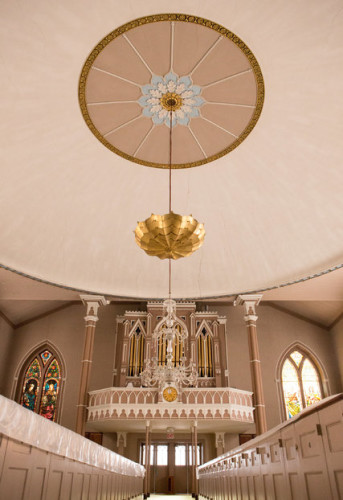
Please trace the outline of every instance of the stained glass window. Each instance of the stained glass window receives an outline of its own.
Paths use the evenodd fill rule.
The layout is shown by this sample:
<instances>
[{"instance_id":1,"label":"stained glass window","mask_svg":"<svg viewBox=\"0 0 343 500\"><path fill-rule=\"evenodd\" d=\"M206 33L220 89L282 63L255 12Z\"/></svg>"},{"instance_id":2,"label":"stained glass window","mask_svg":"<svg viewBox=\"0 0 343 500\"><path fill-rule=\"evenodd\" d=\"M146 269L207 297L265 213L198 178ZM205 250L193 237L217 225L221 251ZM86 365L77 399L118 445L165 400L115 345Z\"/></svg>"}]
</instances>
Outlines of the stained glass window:
<instances>
[{"instance_id":1,"label":"stained glass window","mask_svg":"<svg viewBox=\"0 0 343 500\"><path fill-rule=\"evenodd\" d=\"M298 366L299 366L303 357L303 355L297 351L294 351L290 356L296 364Z\"/></svg>"},{"instance_id":2,"label":"stained glass window","mask_svg":"<svg viewBox=\"0 0 343 500\"><path fill-rule=\"evenodd\" d=\"M284 396L287 413L288 418L290 418L298 413L303 409L302 404L300 386L298 377L297 372L294 366L289 359L286 359L282 371L282 377Z\"/></svg>"},{"instance_id":3,"label":"stained glass window","mask_svg":"<svg viewBox=\"0 0 343 500\"><path fill-rule=\"evenodd\" d=\"M43 362L44 367L46 364L52 356L52 353L47 350L43 351L40 355L40 356Z\"/></svg>"},{"instance_id":4,"label":"stained glass window","mask_svg":"<svg viewBox=\"0 0 343 500\"><path fill-rule=\"evenodd\" d=\"M281 376L285 408L288 419L299 413L303 409L322 399L322 394L321 383L318 371L314 364L306 354L295 350L289 354L283 364Z\"/></svg>"},{"instance_id":5,"label":"stained glass window","mask_svg":"<svg viewBox=\"0 0 343 500\"><path fill-rule=\"evenodd\" d=\"M30 358L27 369L24 373L22 385L22 390L20 398L20 404L26 408L39 414L50 420L56 421L58 398L60 389L61 375L60 365L58 360L50 350L45 349L37 352L37 354Z\"/></svg>"},{"instance_id":6,"label":"stained glass window","mask_svg":"<svg viewBox=\"0 0 343 500\"><path fill-rule=\"evenodd\" d=\"M319 379L318 374L312 363L307 359L303 362L302 373L302 379L305 402L305 406L309 406L321 399L321 392L320 383Z\"/></svg>"}]
</instances>

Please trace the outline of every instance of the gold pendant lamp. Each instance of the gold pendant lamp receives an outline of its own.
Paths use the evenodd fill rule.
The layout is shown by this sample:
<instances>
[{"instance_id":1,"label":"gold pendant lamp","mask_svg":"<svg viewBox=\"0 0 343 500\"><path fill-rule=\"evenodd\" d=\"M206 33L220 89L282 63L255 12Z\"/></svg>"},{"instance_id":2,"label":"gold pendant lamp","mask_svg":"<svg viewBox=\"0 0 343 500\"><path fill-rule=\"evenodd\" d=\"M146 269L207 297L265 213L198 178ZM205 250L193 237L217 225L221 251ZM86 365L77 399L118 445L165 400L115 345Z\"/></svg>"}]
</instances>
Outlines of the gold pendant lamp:
<instances>
[{"instance_id":1,"label":"gold pendant lamp","mask_svg":"<svg viewBox=\"0 0 343 500\"><path fill-rule=\"evenodd\" d=\"M172 159L172 126L173 112L180 106L178 100L171 94L167 95L161 98L161 105L170 112L169 169L169 213L162 215L153 214L146 220L138 223L135 230L135 239L138 246L144 250L150 256L155 256L161 259L178 259L182 257L187 257L201 247L204 241L205 233L204 225L200 223L190 215L188 216L176 214L171 210L171 181Z\"/></svg>"}]
</instances>

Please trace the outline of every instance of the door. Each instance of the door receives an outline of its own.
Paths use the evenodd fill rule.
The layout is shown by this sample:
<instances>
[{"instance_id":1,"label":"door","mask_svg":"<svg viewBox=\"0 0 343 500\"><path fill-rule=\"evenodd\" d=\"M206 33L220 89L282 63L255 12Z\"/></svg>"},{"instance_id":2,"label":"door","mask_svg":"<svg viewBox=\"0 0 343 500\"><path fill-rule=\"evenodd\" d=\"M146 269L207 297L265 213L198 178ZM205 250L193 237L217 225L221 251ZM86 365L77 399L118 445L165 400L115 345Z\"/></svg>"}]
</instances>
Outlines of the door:
<instances>
[{"instance_id":1,"label":"door","mask_svg":"<svg viewBox=\"0 0 343 500\"><path fill-rule=\"evenodd\" d=\"M168 442L170 443L153 442L150 448L150 493L166 494L170 493L175 494L184 494L192 492L192 448L190 443L180 443ZM202 447L198 444L198 451L197 462L199 466L202 462ZM142 444L141 451L141 462L145 467L145 444Z\"/></svg>"}]
</instances>

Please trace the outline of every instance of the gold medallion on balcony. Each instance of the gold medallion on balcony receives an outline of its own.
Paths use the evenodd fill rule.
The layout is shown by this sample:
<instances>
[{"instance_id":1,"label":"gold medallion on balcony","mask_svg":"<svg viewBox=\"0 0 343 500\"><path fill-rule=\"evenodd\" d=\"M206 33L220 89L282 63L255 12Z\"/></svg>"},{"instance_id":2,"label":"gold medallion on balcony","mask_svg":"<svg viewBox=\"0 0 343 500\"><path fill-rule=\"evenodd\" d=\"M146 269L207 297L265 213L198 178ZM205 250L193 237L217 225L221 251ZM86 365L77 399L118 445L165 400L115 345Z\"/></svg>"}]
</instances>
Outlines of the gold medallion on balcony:
<instances>
[{"instance_id":1,"label":"gold medallion on balcony","mask_svg":"<svg viewBox=\"0 0 343 500\"><path fill-rule=\"evenodd\" d=\"M149 256L156 256L162 259L177 259L188 256L201 247L204 241L205 233L204 225L200 223L191 216L184 216L171 212L164 215L157 215L153 214L143 222L139 222L135 230L135 236L136 242Z\"/></svg>"}]
</instances>

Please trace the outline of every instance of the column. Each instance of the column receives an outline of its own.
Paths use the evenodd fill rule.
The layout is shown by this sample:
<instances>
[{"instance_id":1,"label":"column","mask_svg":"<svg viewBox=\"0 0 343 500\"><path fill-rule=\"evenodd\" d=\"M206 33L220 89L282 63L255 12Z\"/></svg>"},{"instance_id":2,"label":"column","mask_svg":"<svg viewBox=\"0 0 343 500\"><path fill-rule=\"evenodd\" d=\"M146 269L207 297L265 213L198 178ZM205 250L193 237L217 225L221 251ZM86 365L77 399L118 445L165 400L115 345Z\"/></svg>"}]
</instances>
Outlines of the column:
<instances>
[{"instance_id":1,"label":"column","mask_svg":"<svg viewBox=\"0 0 343 500\"><path fill-rule=\"evenodd\" d=\"M195 461L194 450L194 427L192 422L191 433L191 485L192 497L196 496L195 495L195 485L194 466Z\"/></svg>"},{"instance_id":2,"label":"column","mask_svg":"<svg viewBox=\"0 0 343 500\"><path fill-rule=\"evenodd\" d=\"M124 449L126 448L127 442L127 432L117 432L117 453L123 456L124 456Z\"/></svg>"},{"instance_id":3,"label":"column","mask_svg":"<svg viewBox=\"0 0 343 500\"><path fill-rule=\"evenodd\" d=\"M245 314L244 319L247 326L249 349L252 386L255 410L254 414L257 436L267 431L266 417L264 395L261 371L261 364L259 354L258 342L257 337L256 322L258 318L256 314L256 307L259 303L262 297L259 293L252 295L239 295L235 301L235 305L243 305L245 309Z\"/></svg>"},{"instance_id":4,"label":"column","mask_svg":"<svg viewBox=\"0 0 343 500\"><path fill-rule=\"evenodd\" d=\"M146 427L145 448L145 468L146 470L144 482L144 497L145 499L150 496L150 442L150 422L148 419L146 422Z\"/></svg>"},{"instance_id":5,"label":"column","mask_svg":"<svg viewBox=\"0 0 343 500\"><path fill-rule=\"evenodd\" d=\"M86 305L85 328L85 335L83 355L81 363L81 376L78 402L77 409L76 432L82 435L85 435L85 427L87 415L88 395L92 362L94 342L94 336L96 323L98 320L97 312L100 305L105 305L109 302L102 296L90 295L80 295L81 299L84 305Z\"/></svg>"},{"instance_id":6,"label":"column","mask_svg":"<svg viewBox=\"0 0 343 500\"><path fill-rule=\"evenodd\" d=\"M198 446L197 427L197 423L195 420L194 425L194 496L196 500L198 499L198 483L197 476L198 456Z\"/></svg>"},{"instance_id":7,"label":"column","mask_svg":"<svg viewBox=\"0 0 343 500\"><path fill-rule=\"evenodd\" d=\"M218 456L222 455L224 453L224 449L225 435L223 432L217 432L215 433L215 437L216 455Z\"/></svg>"}]
</instances>

